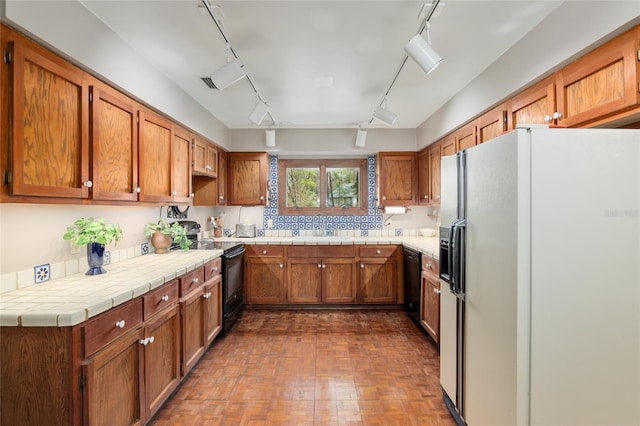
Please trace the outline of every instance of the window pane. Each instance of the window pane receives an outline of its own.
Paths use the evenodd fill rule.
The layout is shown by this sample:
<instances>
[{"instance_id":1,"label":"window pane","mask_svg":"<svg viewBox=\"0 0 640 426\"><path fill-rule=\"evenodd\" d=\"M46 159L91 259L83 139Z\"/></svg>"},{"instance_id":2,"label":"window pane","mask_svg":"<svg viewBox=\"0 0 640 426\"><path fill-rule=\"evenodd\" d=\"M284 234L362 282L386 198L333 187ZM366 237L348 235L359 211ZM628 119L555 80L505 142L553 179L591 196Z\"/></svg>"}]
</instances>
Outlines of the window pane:
<instances>
[{"instance_id":1,"label":"window pane","mask_svg":"<svg viewBox=\"0 0 640 426\"><path fill-rule=\"evenodd\" d=\"M286 207L320 207L320 168L286 168Z\"/></svg>"},{"instance_id":2,"label":"window pane","mask_svg":"<svg viewBox=\"0 0 640 426\"><path fill-rule=\"evenodd\" d=\"M359 190L359 168L331 168L327 167L327 184L326 207L359 207L360 203Z\"/></svg>"}]
</instances>

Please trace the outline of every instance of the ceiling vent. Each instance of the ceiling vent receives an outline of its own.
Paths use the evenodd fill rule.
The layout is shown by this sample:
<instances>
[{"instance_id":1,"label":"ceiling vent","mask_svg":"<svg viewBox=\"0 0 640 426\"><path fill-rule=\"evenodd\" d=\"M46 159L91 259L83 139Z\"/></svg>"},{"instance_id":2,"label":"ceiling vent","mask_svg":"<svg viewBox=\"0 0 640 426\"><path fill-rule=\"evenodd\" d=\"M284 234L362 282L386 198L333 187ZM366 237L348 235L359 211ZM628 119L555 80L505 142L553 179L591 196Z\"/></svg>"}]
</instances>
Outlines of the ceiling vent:
<instances>
[{"instance_id":1,"label":"ceiling vent","mask_svg":"<svg viewBox=\"0 0 640 426\"><path fill-rule=\"evenodd\" d=\"M216 89L216 87L211 78L209 77L202 77L201 80L211 89Z\"/></svg>"}]
</instances>

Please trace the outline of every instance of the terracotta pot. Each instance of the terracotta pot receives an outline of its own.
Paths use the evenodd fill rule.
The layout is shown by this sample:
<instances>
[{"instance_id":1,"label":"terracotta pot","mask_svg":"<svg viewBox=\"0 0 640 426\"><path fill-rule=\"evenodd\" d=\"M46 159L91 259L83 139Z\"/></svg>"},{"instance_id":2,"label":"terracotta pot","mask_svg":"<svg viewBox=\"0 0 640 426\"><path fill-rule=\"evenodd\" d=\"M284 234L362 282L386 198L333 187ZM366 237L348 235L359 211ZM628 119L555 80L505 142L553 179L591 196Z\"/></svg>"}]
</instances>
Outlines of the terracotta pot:
<instances>
[{"instance_id":1,"label":"terracotta pot","mask_svg":"<svg viewBox=\"0 0 640 426\"><path fill-rule=\"evenodd\" d=\"M155 254L163 254L169 252L169 248L172 243L172 237L168 234L164 234L157 231L152 234L151 239L151 243L155 249Z\"/></svg>"}]
</instances>

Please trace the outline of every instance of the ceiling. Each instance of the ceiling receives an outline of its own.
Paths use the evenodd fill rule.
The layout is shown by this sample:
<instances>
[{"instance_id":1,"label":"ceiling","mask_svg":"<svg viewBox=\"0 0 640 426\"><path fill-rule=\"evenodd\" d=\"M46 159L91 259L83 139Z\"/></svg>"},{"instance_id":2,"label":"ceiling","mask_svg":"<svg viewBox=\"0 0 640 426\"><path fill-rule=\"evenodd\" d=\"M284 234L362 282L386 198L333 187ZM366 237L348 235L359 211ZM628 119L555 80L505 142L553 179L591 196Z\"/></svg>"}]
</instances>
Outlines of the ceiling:
<instances>
[{"instance_id":1,"label":"ceiling","mask_svg":"<svg viewBox=\"0 0 640 426\"><path fill-rule=\"evenodd\" d=\"M445 60L428 76L409 58L391 83L405 56L404 46L418 31L425 18L418 17L425 1L273 1L209 0L233 50L240 58L249 76L222 90L210 89L201 79L224 65L227 59L225 40L203 3L198 0L154 1L124 0L119 1L83 0L84 6L107 25L135 50L230 129L265 128L313 128L386 127L371 117L374 109L381 104L387 91L386 108L399 116L393 128L416 128L556 8L562 1L515 0L483 1L444 0L440 2L439 15L430 17L432 46ZM273 111L257 127L247 119L258 102L257 92Z\"/></svg>"}]
</instances>

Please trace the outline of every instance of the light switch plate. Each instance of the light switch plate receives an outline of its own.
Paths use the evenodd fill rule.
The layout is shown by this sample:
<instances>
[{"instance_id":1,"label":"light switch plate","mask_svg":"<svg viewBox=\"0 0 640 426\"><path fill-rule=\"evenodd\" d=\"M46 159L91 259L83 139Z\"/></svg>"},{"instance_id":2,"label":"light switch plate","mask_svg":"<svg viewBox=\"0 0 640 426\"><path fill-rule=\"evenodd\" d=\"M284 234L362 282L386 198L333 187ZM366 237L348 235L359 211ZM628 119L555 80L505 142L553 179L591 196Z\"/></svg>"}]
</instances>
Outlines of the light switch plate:
<instances>
[{"instance_id":1,"label":"light switch plate","mask_svg":"<svg viewBox=\"0 0 640 426\"><path fill-rule=\"evenodd\" d=\"M50 280L51 275L50 264L43 264L34 267L34 281L36 284L45 282Z\"/></svg>"}]
</instances>

